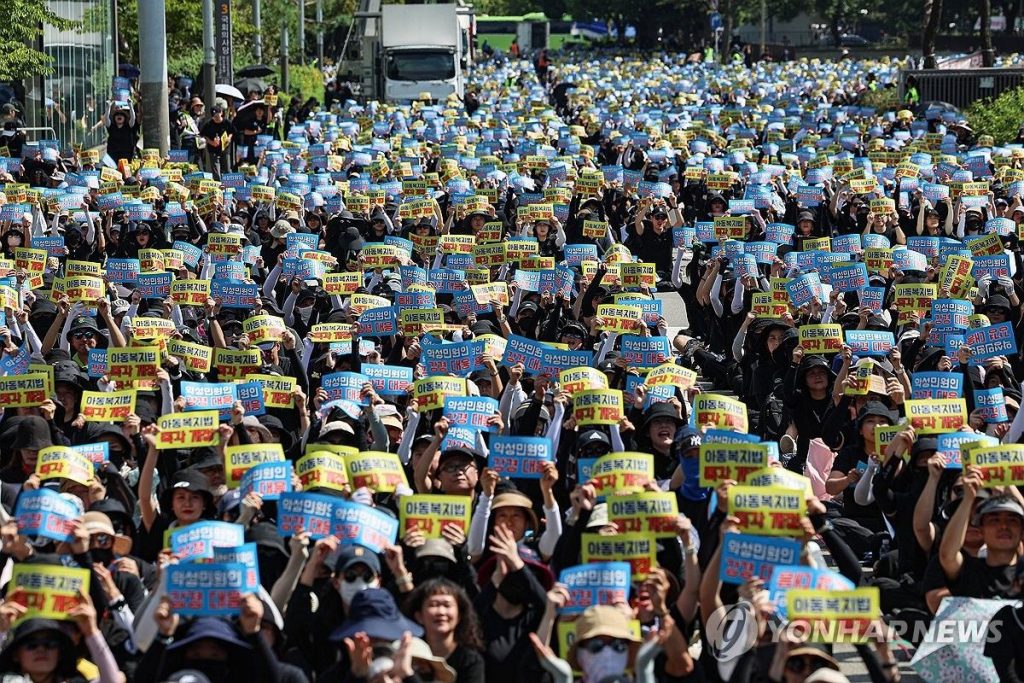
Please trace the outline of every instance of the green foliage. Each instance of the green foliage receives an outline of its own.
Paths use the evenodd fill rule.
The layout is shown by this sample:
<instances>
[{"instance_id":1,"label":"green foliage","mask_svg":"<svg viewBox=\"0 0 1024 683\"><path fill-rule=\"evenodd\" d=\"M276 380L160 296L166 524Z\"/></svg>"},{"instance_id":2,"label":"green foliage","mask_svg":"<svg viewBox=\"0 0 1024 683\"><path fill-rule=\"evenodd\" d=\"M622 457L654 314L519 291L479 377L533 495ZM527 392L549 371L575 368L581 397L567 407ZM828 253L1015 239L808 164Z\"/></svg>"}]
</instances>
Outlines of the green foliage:
<instances>
[{"instance_id":1,"label":"green foliage","mask_svg":"<svg viewBox=\"0 0 1024 683\"><path fill-rule=\"evenodd\" d=\"M291 95L297 96L304 102L313 96L318 101L323 103L325 91L323 75L318 67L295 65L290 67L289 73L290 85L290 91L283 101L287 102Z\"/></svg>"},{"instance_id":2,"label":"green foliage","mask_svg":"<svg viewBox=\"0 0 1024 683\"><path fill-rule=\"evenodd\" d=\"M976 101L966 111L968 123L977 135L991 135L997 145L1011 142L1016 138L1018 129L1021 124L1021 111L1024 111L1024 86L1006 91L997 97Z\"/></svg>"},{"instance_id":3,"label":"green foliage","mask_svg":"<svg viewBox=\"0 0 1024 683\"><path fill-rule=\"evenodd\" d=\"M52 60L43 53L29 47L42 32L42 25L48 25L60 30L73 30L80 24L62 18L47 9L45 0L8 0L3 6L4 16L0 26L0 45L4 46L0 53L0 81L9 81L30 76L48 73L52 70L51 65Z\"/></svg>"},{"instance_id":4,"label":"green foliage","mask_svg":"<svg viewBox=\"0 0 1024 683\"><path fill-rule=\"evenodd\" d=\"M891 110L896 110L902 108L897 88L880 88L874 91L866 90L859 96L859 101L862 106L873 107L880 112Z\"/></svg>"}]
</instances>

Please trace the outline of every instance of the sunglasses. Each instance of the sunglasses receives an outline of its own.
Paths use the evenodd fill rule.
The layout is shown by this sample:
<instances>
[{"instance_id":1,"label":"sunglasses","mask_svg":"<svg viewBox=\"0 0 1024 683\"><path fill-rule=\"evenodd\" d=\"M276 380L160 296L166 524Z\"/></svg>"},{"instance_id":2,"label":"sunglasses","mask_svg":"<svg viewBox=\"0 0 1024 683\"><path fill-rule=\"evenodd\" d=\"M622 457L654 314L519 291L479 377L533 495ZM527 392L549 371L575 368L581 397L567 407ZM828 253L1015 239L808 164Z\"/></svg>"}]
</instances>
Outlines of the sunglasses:
<instances>
[{"instance_id":1,"label":"sunglasses","mask_svg":"<svg viewBox=\"0 0 1024 683\"><path fill-rule=\"evenodd\" d=\"M44 649L55 650L59 648L61 643L57 638L38 638L34 639L28 640L21 645L21 647L28 651L34 651L40 649Z\"/></svg>"},{"instance_id":2,"label":"sunglasses","mask_svg":"<svg viewBox=\"0 0 1024 683\"><path fill-rule=\"evenodd\" d=\"M93 339L95 333L91 332L77 332L72 334L72 338L79 340L85 339L86 340Z\"/></svg>"},{"instance_id":3,"label":"sunglasses","mask_svg":"<svg viewBox=\"0 0 1024 683\"><path fill-rule=\"evenodd\" d=\"M343 580L347 583L353 583L361 579L362 580L368 583L373 580L374 576L371 571L346 570L343 575Z\"/></svg>"},{"instance_id":4,"label":"sunglasses","mask_svg":"<svg viewBox=\"0 0 1024 683\"><path fill-rule=\"evenodd\" d=\"M92 535L92 544L97 547L103 548L108 547L113 544L114 537L105 533L100 533Z\"/></svg>"},{"instance_id":5,"label":"sunglasses","mask_svg":"<svg viewBox=\"0 0 1024 683\"><path fill-rule=\"evenodd\" d=\"M790 657L786 662L785 668L789 671L795 673L811 673L825 666L825 662L816 657L808 656L801 656L799 657Z\"/></svg>"},{"instance_id":6,"label":"sunglasses","mask_svg":"<svg viewBox=\"0 0 1024 683\"><path fill-rule=\"evenodd\" d=\"M610 648L617 653L623 653L628 649L628 645L625 640L617 639L605 640L600 638L596 638L580 643L578 647L592 654L597 654L606 648Z\"/></svg>"},{"instance_id":7,"label":"sunglasses","mask_svg":"<svg viewBox=\"0 0 1024 683\"><path fill-rule=\"evenodd\" d=\"M440 468L441 472L450 474L455 473L464 472L476 467L475 463L471 461L464 463L455 463L453 462L447 463Z\"/></svg>"}]
</instances>

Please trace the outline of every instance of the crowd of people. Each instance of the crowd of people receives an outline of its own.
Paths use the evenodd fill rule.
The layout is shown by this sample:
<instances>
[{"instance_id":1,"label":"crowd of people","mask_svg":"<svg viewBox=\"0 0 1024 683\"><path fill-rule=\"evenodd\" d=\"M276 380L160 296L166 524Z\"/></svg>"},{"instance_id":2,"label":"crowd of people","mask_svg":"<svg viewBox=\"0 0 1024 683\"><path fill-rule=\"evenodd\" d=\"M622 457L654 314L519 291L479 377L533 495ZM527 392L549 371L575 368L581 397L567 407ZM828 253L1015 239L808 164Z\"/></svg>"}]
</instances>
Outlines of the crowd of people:
<instances>
[{"instance_id":1,"label":"crowd of people","mask_svg":"<svg viewBox=\"0 0 1024 683\"><path fill-rule=\"evenodd\" d=\"M25 141L1 171L0 537L6 587L0 609L0 674L28 681L504 682L843 681L833 644L852 641L873 682L893 683L930 625L964 608L989 628L989 643L953 643L954 654L914 660L925 680L1021 676L1020 554L1024 531L1020 340L1024 147L975 136L957 112L938 109L879 111L856 104L857 92L894 79L900 63L872 61L762 63L753 69L611 53L558 59L538 84L526 60L486 64L473 73L473 112L459 98L402 105L341 101L311 110L273 136L271 105L251 103L257 125L236 125L191 99L170 157L137 146L133 105L111 103L109 156ZM680 296L689 327L677 332L663 307Z\"/></svg>"}]
</instances>

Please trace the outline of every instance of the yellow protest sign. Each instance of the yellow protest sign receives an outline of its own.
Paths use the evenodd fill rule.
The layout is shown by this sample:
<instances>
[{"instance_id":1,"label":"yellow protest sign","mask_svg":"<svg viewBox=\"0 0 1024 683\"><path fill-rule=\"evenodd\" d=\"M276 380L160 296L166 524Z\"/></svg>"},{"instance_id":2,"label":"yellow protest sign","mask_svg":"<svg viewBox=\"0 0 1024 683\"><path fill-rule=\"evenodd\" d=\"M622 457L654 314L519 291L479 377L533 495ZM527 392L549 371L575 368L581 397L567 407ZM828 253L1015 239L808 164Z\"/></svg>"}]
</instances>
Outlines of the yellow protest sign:
<instances>
[{"instance_id":1,"label":"yellow protest sign","mask_svg":"<svg viewBox=\"0 0 1024 683\"><path fill-rule=\"evenodd\" d=\"M357 293L352 295L350 299L350 310L357 315L361 315L366 310L374 308L387 307L392 303L386 298L374 295Z\"/></svg>"},{"instance_id":2,"label":"yellow protest sign","mask_svg":"<svg viewBox=\"0 0 1024 683\"><path fill-rule=\"evenodd\" d=\"M600 424L610 425L619 423L623 416L623 392L618 389L588 389L575 392L573 396L573 412L576 424L580 426Z\"/></svg>"},{"instance_id":3,"label":"yellow protest sign","mask_svg":"<svg viewBox=\"0 0 1024 683\"><path fill-rule=\"evenodd\" d=\"M474 285L470 288L476 302L481 305L486 305L490 304L492 300L496 300L503 306L509 306L509 298L508 287L505 282L495 282L491 283Z\"/></svg>"},{"instance_id":4,"label":"yellow protest sign","mask_svg":"<svg viewBox=\"0 0 1024 683\"><path fill-rule=\"evenodd\" d=\"M747 229L747 221L745 216L720 216L714 218L713 233L716 240L721 238L742 240L745 238Z\"/></svg>"},{"instance_id":5,"label":"yellow protest sign","mask_svg":"<svg viewBox=\"0 0 1024 683\"><path fill-rule=\"evenodd\" d=\"M892 249L874 247L864 249L864 261L870 274L880 274L888 276L889 270L893 264Z\"/></svg>"},{"instance_id":6,"label":"yellow protest sign","mask_svg":"<svg viewBox=\"0 0 1024 683\"><path fill-rule=\"evenodd\" d=\"M965 288L969 286L973 264L973 260L969 257L956 254L951 254L947 257L945 265L940 270L938 285L938 289L943 289L949 292L951 297L962 298L966 293Z\"/></svg>"},{"instance_id":7,"label":"yellow protest sign","mask_svg":"<svg viewBox=\"0 0 1024 683\"><path fill-rule=\"evenodd\" d=\"M877 457L881 458L884 453L887 446L895 437L898 432L905 428L905 425L900 424L898 425L875 425L874 432L873 445L875 449L873 453Z\"/></svg>"},{"instance_id":8,"label":"yellow protest sign","mask_svg":"<svg viewBox=\"0 0 1024 683\"><path fill-rule=\"evenodd\" d=\"M584 564L595 562L626 561L630 563L633 582L642 582L656 566L657 543L655 538L651 533L620 533L609 536L593 533L582 534L581 555Z\"/></svg>"},{"instance_id":9,"label":"yellow protest sign","mask_svg":"<svg viewBox=\"0 0 1024 683\"><path fill-rule=\"evenodd\" d=\"M295 462L295 472L305 490L316 488L326 488L338 491L342 491L346 489L348 482L347 474L343 457L341 453L336 453L320 448L323 444L317 444L313 445L317 450L309 452Z\"/></svg>"},{"instance_id":10,"label":"yellow protest sign","mask_svg":"<svg viewBox=\"0 0 1024 683\"><path fill-rule=\"evenodd\" d=\"M157 423L159 430L157 441L157 449L174 449L217 445L219 441L219 416L217 410L173 413L159 417Z\"/></svg>"},{"instance_id":11,"label":"yellow protest sign","mask_svg":"<svg viewBox=\"0 0 1024 683\"><path fill-rule=\"evenodd\" d=\"M675 492L645 492L639 494L624 496L610 496L606 499L609 523L615 523L620 533L638 532L651 534L655 537L676 537L676 523L679 515L677 499Z\"/></svg>"},{"instance_id":12,"label":"yellow protest sign","mask_svg":"<svg viewBox=\"0 0 1024 683\"><path fill-rule=\"evenodd\" d=\"M442 529L447 526L454 526L468 535L471 517L472 501L470 497L462 496L425 494L402 496L399 500L400 523L399 530L400 537L410 530L418 530L427 538L442 538Z\"/></svg>"},{"instance_id":13,"label":"yellow protest sign","mask_svg":"<svg viewBox=\"0 0 1024 683\"><path fill-rule=\"evenodd\" d=\"M806 498L803 490L772 486L768 487L734 486L729 490L728 515L737 517L740 521L739 527L741 531L755 534L791 536L798 537L803 534L801 520L806 514Z\"/></svg>"},{"instance_id":14,"label":"yellow protest sign","mask_svg":"<svg viewBox=\"0 0 1024 683\"><path fill-rule=\"evenodd\" d=\"M622 495L641 492L646 484L654 478L654 456L650 454L632 452L608 453L596 459L589 472L588 482L594 486L598 496L602 497L615 494Z\"/></svg>"},{"instance_id":15,"label":"yellow protest sign","mask_svg":"<svg viewBox=\"0 0 1024 683\"><path fill-rule=\"evenodd\" d=\"M255 381L262 385L265 408L293 408L295 403L292 394L295 388L295 378L288 376L253 374L246 376L246 381Z\"/></svg>"},{"instance_id":16,"label":"yellow protest sign","mask_svg":"<svg viewBox=\"0 0 1024 683\"><path fill-rule=\"evenodd\" d=\"M227 349L218 347L213 349L213 365L219 381L239 380L248 375L258 371L263 363L261 350L256 348L241 350Z\"/></svg>"},{"instance_id":17,"label":"yellow protest sign","mask_svg":"<svg viewBox=\"0 0 1024 683\"><path fill-rule=\"evenodd\" d=\"M324 291L331 295L346 295L353 294L362 284L362 271L346 271L339 273L329 273L324 276L323 283Z\"/></svg>"},{"instance_id":18,"label":"yellow protest sign","mask_svg":"<svg viewBox=\"0 0 1024 683\"><path fill-rule=\"evenodd\" d=\"M17 594L20 603L26 606L27 610L18 621L37 618L61 620L69 619L68 613L80 603L80 593L88 593L90 588L90 569L82 569L44 563L19 563L14 564L7 590L8 599Z\"/></svg>"},{"instance_id":19,"label":"yellow protest sign","mask_svg":"<svg viewBox=\"0 0 1024 683\"><path fill-rule=\"evenodd\" d=\"M285 461L285 456L281 444L275 443L256 443L231 446L227 446L224 450L225 460L224 470L226 483L229 489L237 488L244 474L252 467L263 463Z\"/></svg>"},{"instance_id":20,"label":"yellow protest sign","mask_svg":"<svg viewBox=\"0 0 1024 683\"><path fill-rule=\"evenodd\" d=\"M270 342L279 342L287 329L283 319L272 315L260 314L246 319L243 323L243 332L248 336L251 343L256 344Z\"/></svg>"},{"instance_id":21,"label":"yellow protest sign","mask_svg":"<svg viewBox=\"0 0 1024 683\"><path fill-rule=\"evenodd\" d=\"M646 376L644 384L648 387L664 385L671 385L684 392L696 385L698 375L696 371L678 365L672 362L668 362L651 369Z\"/></svg>"},{"instance_id":22,"label":"yellow protest sign","mask_svg":"<svg viewBox=\"0 0 1024 683\"><path fill-rule=\"evenodd\" d=\"M627 289L653 289L657 284L657 277L654 263L624 263L620 265L620 278L622 282L622 286Z\"/></svg>"},{"instance_id":23,"label":"yellow protest sign","mask_svg":"<svg viewBox=\"0 0 1024 683\"><path fill-rule=\"evenodd\" d=\"M742 484L746 482L748 476L760 470L768 465L768 444L742 442L744 443L703 443L700 447L700 465L699 482L701 487L714 487L727 480L732 480Z\"/></svg>"},{"instance_id":24,"label":"yellow protest sign","mask_svg":"<svg viewBox=\"0 0 1024 683\"><path fill-rule=\"evenodd\" d=\"M747 433L748 429L747 406L739 400L717 394L707 393L700 393L694 399L693 408L697 427L703 429L705 425L710 424L717 428L731 429L743 433Z\"/></svg>"},{"instance_id":25,"label":"yellow protest sign","mask_svg":"<svg viewBox=\"0 0 1024 683\"><path fill-rule=\"evenodd\" d=\"M980 469L985 488L1000 486L1016 486L1024 484L1024 445L1018 444L1001 444L994 446L983 446L962 450L962 460L964 467L970 466Z\"/></svg>"},{"instance_id":26,"label":"yellow protest sign","mask_svg":"<svg viewBox=\"0 0 1024 683\"><path fill-rule=\"evenodd\" d=\"M175 323L171 320L147 316L138 316L131 320L132 335L134 339L143 340L170 339L176 330Z\"/></svg>"},{"instance_id":27,"label":"yellow protest sign","mask_svg":"<svg viewBox=\"0 0 1024 683\"><path fill-rule=\"evenodd\" d=\"M408 487L408 482L401 462L396 454L382 451L366 451L355 453L345 453L344 460L348 479L353 489L367 487L375 492L388 493L394 492L398 486Z\"/></svg>"},{"instance_id":28,"label":"yellow protest sign","mask_svg":"<svg viewBox=\"0 0 1024 683\"><path fill-rule=\"evenodd\" d=\"M104 283L102 279L98 277L88 276L73 276L64 278L64 292L70 302L94 302L104 296Z\"/></svg>"},{"instance_id":29,"label":"yellow protest sign","mask_svg":"<svg viewBox=\"0 0 1024 683\"><path fill-rule=\"evenodd\" d=\"M880 593L878 587L871 586L844 591L817 589L791 589L786 592L786 605L790 624L801 629L808 634L810 642L841 643L867 643L874 624L880 615Z\"/></svg>"},{"instance_id":30,"label":"yellow protest sign","mask_svg":"<svg viewBox=\"0 0 1024 683\"><path fill-rule=\"evenodd\" d=\"M981 236L976 239L972 239L968 245L973 256L997 255L1003 253L1004 249L1000 237L997 233L991 233Z\"/></svg>"},{"instance_id":31,"label":"yellow protest sign","mask_svg":"<svg viewBox=\"0 0 1024 683\"><path fill-rule=\"evenodd\" d=\"M156 346L147 346L145 347L110 348L107 351L108 375L111 380L121 381L145 379L154 379L160 366L160 349Z\"/></svg>"},{"instance_id":32,"label":"yellow protest sign","mask_svg":"<svg viewBox=\"0 0 1024 683\"><path fill-rule=\"evenodd\" d=\"M347 323L319 323L313 325L308 334L310 341L317 343L327 343L351 341L353 326Z\"/></svg>"},{"instance_id":33,"label":"yellow protest sign","mask_svg":"<svg viewBox=\"0 0 1024 683\"><path fill-rule=\"evenodd\" d=\"M781 467L769 466L747 476L744 483L748 486L759 487L768 487L773 486L804 491L805 498L813 497L813 492L809 478Z\"/></svg>"},{"instance_id":34,"label":"yellow protest sign","mask_svg":"<svg viewBox=\"0 0 1024 683\"><path fill-rule=\"evenodd\" d=\"M140 262L140 268L141 272L159 272L164 270L163 253L157 249L140 249L138 255Z\"/></svg>"},{"instance_id":35,"label":"yellow protest sign","mask_svg":"<svg viewBox=\"0 0 1024 683\"><path fill-rule=\"evenodd\" d=\"M94 467L88 456L72 448L63 446L51 446L38 451L35 473L42 482L52 479L66 479L82 485L88 486L93 479Z\"/></svg>"},{"instance_id":36,"label":"yellow protest sign","mask_svg":"<svg viewBox=\"0 0 1024 683\"><path fill-rule=\"evenodd\" d=\"M607 304L599 304L597 308L597 316L600 320L600 329L618 333L634 333L642 323L643 309L638 306Z\"/></svg>"},{"instance_id":37,"label":"yellow protest sign","mask_svg":"<svg viewBox=\"0 0 1024 683\"><path fill-rule=\"evenodd\" d=\"M48 387L53 383L48 384L48 375L42 372L32 372L22 375L0 377L0 408L33 407L39 406L49 398Z\"/></svg>"},{"instance_id":38,"label":"yellow protest sign","mask_svg":"<svg viewBox=\"0 0 1024 683\"><path fill-rule=\"evenodd\" d=\"M904 401L905 413L917 434L933 434L960 431L962 427L968 424L967 419L966 403L964 399L923 399Z\"/></svg>"},{"instance_id":39,"label":"yellow protest sign","mask_svg":"<svg viewBox=\"0 0 1024 683\"><path fill-rule=\"evenodd\" d=\"M80 411L86 422L121 422L134 412L136 399L136 389L128 389L123 391L109 392L83 391Z\"/></svg>"},{"instance_id":40,"label":"yellow protest sign","mask_svg":"<svg viewBox=\"0 0 1024 683\"><path fill-rule=\"evenodd\" d=\"M559 371L559 383L562 390L572 395L589 388L604 389L608 388L607 376L598 369L591 367L577 367Z\"/></svg>"},{"instance_id":41,"label":"yellow protest sign","mask_svg":"<svg viewBox=\"0 0 1024 683\"><path fill-rule=\"evenodd\" d=\"M172 338L167 340L167 352L184 363L185 367L192 371L203 373L209 372L212 366L213 352L212 348L204 345Z\"/></svg>"},{"instance_id":42,"label":"yellow protest sign","mask_svg":"<svg viewBox=\"0 0 1024 683\"><path fill-rule=\"evenodd\" d=\"M780 302L775 300L775 295L771 292L756 292L752 294L752 311L756 318L778 319L789 312L789 305L787 301Z\"/></svg>"},{"instance_id":43,"label":"yellow protest sign","mask_svg":"<svg viewBox=\"0 0 1024 683\"><path fill-rule=\"evenodd\" d=\"M804 325L799 327L799 342L805 353L809 355L824 354L834 354L842 351L843 339L843 330L840 324L816 324L814 325Z\"/></svg>"},{"instance_id":44,"label":"yellow protest sign","mask_svg":"<svg viewBox=\"0 0 1024 683\"><path fill-rule=\"evenodd\" d=\"M419 410L424 411L443 408L445 398L466 396L466 379L441 376L432 376L419 379L414 382L414 396L417 400Z\"/></svg>"},{"instance_id":45,"label":"yellow protest sign","mask_svg":"<svg viewBox=\"0 0 1024 683\"><path fill-rule=\"evenodd\" d=\"M898 284L894 286L895 303L898 311L902 312L915 311L922 312L929 311L937 294L937 285L933 283L923 284L916 283L914 284Z\"/></svg>"},{"instance_id":46,"label":"yellow protest sign","mask_svg":"<svg viewBox=\"0 0 1024 683\"><path fill-rule=\"evenodd\" d=\"M176 280L171 283L170 293L171 301L180 306L205 306L206 302L210 297L211 289L211 280L186 279L184 280Z\"/></svg>"},{"instance_id":47,"label":"yellow protest sign","mask_svg":"<svg viewBox=\"0 0 1024 683\"><path fill-rule=\"evenodd\" d=\"M600 239L606 236L609 227L605 221L593 220L585 220L583 226L582 233L584 238L593 239Z\"/></svg>"}]
</instances>

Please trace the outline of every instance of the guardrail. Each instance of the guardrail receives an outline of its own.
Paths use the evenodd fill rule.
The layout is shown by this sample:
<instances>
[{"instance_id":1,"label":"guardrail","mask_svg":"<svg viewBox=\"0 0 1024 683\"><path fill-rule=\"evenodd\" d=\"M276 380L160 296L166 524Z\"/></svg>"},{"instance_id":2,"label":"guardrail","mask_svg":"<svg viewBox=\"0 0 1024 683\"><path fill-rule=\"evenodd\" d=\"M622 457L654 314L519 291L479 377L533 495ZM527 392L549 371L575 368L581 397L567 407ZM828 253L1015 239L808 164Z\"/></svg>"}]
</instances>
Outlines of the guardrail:
<instances>
[{"instance_id":1,"label":"guardrail","mask_svg":"<svg viewBox=\"0 0 1024 683\"><path fill-rule=\"evenodd\" d=\"M948 70L939 69L919 70L904 70L900 72L899 83L899 93L901 102L905 96L907 79L911 76L915 78L921 102L934 101L947 102L959 108L963 108L980 99L998 96L1005 91L1024 84L1024 68L979 68Z\"/></svg>"}]
</instances>

